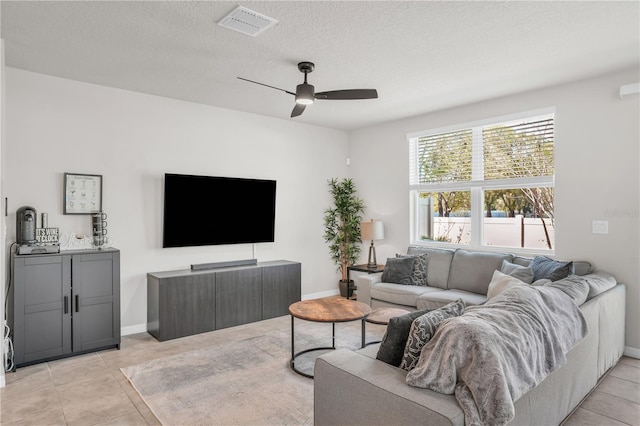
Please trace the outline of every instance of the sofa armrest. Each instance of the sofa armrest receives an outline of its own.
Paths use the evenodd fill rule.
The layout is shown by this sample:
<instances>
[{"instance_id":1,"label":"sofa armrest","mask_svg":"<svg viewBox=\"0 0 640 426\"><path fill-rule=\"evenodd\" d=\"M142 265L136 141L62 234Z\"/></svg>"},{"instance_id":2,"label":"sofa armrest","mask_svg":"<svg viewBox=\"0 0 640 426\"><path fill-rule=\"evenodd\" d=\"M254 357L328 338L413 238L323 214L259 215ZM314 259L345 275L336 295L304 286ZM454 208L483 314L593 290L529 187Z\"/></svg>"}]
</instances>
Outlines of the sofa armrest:
<instances>
[{"instance_id":1,"label":"sofa armrest","mask_svg":"<svg viewBox=\"0 0 640 426\"><path fill-rule=\"evenodd\" d=\"M371 298L370 294L372 286L376 283L381 282L382 278L382 273L377 273L373 274L364 274L357 276L355 280L355 284L357 287L357 300L368 305L371 305Z\"/></svg>"},{"instance_id":2,"label":"sofa armrest","mask_svg":"<svg viewBox=\"0 0 640 426\"><path fill-rule=\"evenodd\" d=\"M314 371L314 422L315 426L344 424L353 425L415 425L420 424L439 425L464 425L464 415L454 396L442 394L426 389L412 387L406 384L406 371L347 349L338 349L320 356L316 361Z\"/></svg>"}]
</instances>

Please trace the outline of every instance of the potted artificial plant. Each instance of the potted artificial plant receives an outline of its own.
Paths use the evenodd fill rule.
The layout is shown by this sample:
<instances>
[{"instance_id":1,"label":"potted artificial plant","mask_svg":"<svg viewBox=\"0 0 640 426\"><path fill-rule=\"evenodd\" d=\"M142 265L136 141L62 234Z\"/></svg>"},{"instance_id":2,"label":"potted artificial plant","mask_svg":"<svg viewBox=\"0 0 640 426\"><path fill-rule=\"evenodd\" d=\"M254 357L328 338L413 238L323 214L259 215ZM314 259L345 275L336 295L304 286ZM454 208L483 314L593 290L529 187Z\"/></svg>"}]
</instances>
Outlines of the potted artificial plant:
<instances>
[{"instance_id":1,"label":"potted artificial plant","mask_svg":"<svg viewBox=\"0 0 640 426\"><path fill-rule=\"evenodd\" d=\"M362 243L360 229L360 225L365 206L362 200L356 194L356 189L352 179L345 178L341 181L334 179L329 180L330 192L333 198L333 207L326 209L324 217L325 229L324 240L328 243L331 257L337 265L342 277L339 284L341 296L346 297L351 285L348 281L348 267L354 264L359 258Z\"/></svg>"}]
</instances>

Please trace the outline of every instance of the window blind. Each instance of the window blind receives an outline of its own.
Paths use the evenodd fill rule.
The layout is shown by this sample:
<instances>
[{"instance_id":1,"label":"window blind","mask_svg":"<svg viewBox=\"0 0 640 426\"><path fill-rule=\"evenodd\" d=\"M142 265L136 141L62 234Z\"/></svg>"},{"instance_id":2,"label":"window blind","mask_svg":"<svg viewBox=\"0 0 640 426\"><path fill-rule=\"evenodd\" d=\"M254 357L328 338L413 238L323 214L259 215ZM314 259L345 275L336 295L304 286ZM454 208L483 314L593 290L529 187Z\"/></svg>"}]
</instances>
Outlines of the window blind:
<instances>
[{"instance_id":1,"label":"window blind","mask_svg":"<svg viewBox=\"0 0 640 426\"><path fill-rule=\"evenodd\" d=\"M554 176L554 120L552 115L513 123L484 127L482 131L483 139L484 180L526 178L550 176Z\"/></svg>"},{"instance_id":2,"label":"window blind","mask_svg":"<svg viewBox=\"0 0 640 426\"><path fill-rule=\"evenodd\" d=\"M418 179L419 183L433 183L462 182L471 180L472 168L472 128L463 130L420 137L418 141L417 153L419 163L418 167L419 173Z\"/></svg>"},{"instance_id":3,"label":"window blind","mask_svg":"<svg viewBox=\"0 0 640 426\"><path fill-rule=\"evenodd\" d=\"M410 161L412 162L410 184L415 185L445 185L445 187L457 187L456 183L467 183L475 186L483 181L495 181L516 180L525 184L527 179L534 179L530 182L539 184L540 180L535 178L552 178L554 174L554 118L552 114L517 121L446 132L418 137L415 141L415 150Z\"/></svg>"}]
</instances>

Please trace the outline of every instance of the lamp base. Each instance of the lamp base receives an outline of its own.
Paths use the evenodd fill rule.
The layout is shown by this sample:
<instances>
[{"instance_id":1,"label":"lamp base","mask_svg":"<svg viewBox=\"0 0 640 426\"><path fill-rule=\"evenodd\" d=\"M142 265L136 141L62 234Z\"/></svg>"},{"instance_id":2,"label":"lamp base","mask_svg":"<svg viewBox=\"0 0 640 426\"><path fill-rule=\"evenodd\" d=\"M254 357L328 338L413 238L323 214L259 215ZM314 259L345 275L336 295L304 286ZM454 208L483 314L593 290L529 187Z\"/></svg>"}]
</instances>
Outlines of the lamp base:
<instances>
[{"instance_id":1,"label":"lamp base","mask_svg":"<svg viewBox=\"0 0 640 426\"><path fill-rule=\"evenodd\" d=\"M369 253L367 267L373 269L377 268L377 262L375 249L373 239L369 248Z\"/></svg>"}]
</instances>

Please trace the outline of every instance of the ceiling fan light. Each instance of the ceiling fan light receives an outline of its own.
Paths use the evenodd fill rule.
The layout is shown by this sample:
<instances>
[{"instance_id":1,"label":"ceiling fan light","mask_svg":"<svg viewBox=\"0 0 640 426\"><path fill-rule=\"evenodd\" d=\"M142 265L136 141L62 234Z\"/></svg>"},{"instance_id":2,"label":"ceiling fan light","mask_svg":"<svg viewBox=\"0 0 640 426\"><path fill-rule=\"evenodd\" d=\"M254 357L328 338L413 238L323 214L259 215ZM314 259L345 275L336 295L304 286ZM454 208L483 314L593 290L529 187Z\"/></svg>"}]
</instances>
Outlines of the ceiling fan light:
<instances>
[{"instance_id":1,"label":"ceiling fan light","mask_svg":"<svg viewBox=\"0 0 640 426\"><path fill-rule=\"evenodd\" d=\"M314 92L314 86L309 84L304 83L297 86L296 93L296 103L303 105L309 105L313 103L315 99Z\"/></svg>"},{"instance_id":2,"label":"ceiling fan light","mask_svg":"<svg viewBox=\"0 0 640 426\"><path fill-rule=\"evenodd\" d=\"M309 105L313 103L313 99L310 99L302 97L297 97L296 99L296 103L303 105Z\"/></svg>"}]
</instances>

